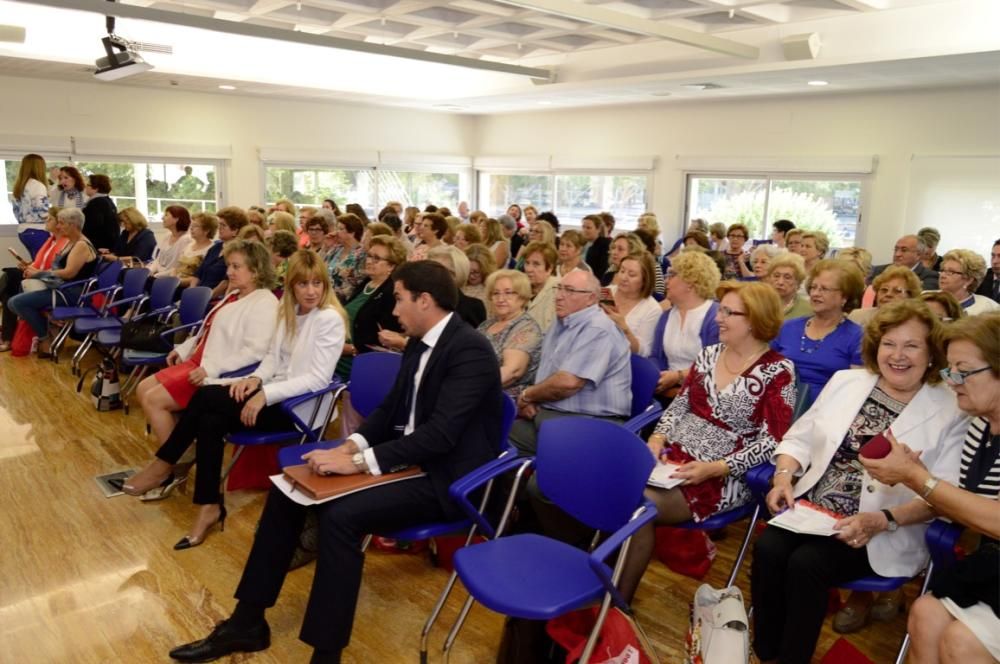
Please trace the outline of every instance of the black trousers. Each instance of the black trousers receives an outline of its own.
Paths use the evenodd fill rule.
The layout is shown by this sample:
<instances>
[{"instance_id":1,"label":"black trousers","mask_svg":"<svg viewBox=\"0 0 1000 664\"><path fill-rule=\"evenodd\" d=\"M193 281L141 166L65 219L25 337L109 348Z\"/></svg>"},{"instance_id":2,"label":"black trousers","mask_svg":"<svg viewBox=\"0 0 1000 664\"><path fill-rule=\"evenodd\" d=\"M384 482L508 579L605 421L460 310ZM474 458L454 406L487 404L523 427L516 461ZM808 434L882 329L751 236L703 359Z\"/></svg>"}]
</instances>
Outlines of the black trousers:
<instances>
[{"instance_id":1,"label":"black trousers","mask_svg":"<svg viewBox=\"0 0 1000 664\"><path fill-rule=\"evenodd\" d=\"M13 338L17 323L17 316L7 305L9 298L20 293L23 274L19 268L13 267L5 267L2 270L5 277L3 286L0 290L0 304L3 308L2 319L2 341L9 343Z\"/></svg>"},{"instance_id":2,"label":"black trousers","mask_svg":"<svg viewBox=\"0 0 1000 664\"><path fill-rule=\"evenodd\" d=\"M869 563L866 548L853 548L832 537L801 535L776 527L769 527L756 539L751 572L751 593L754 612L754 649L761 661L776 659L781 664L807 664L811 661L827 610L829 589L844 583L874 574Z\"/></svg>"},{"instance_id":3,"label":"black trousers","mask_svg":"<svg viewBox=\"0 0 1000 664\"><path fill-rule=\"evenodd\" d=\"M369 533L386 532L426 522L443 520L446 516L429 479L422 477L373 488L313 507L305 507L293 502L276 489L272 489L267 500L235 598L267 609L275 604L287 573L308 510L318 510L319 538L319 555L300 635L301 640L318 649L336 650L345 648L349 643L363 570L364 555L361 549L362 539Z\"/></svg>"},{"instance_id":4,"label":"black trousers","mask_svg":"<svg viewBox=\"0 0 1000 664\"><path fill-rule=\"evenodd\" d=\"M225 443L224 438L228 433L246 429L239 418L244 405L229 396L229 386L209 385L198 389L169 437L156 453L156 457L171 464L176 464L191 444L196 441L196 462L198 466L195 483L194 504L217 504L221 501L220 484ZM269 432L293 430L294 426L278 404L264 407L258 414L254 431Z\"/></svg>"}]
</instances>

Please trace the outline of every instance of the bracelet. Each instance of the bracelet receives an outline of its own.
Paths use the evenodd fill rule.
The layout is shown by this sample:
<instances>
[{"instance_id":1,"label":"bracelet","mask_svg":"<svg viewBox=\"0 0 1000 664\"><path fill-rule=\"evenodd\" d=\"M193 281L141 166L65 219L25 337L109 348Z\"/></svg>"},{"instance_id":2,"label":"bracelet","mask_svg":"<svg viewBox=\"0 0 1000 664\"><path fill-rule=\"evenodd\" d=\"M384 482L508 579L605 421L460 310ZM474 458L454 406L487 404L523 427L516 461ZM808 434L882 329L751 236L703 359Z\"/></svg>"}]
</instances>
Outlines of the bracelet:
<instances>
[{"instance_id":1,"label":"bracelet","mask_svg":"<svg viewBox=\"0 0 1000 664\"><path fill-rule=\"evenodd\" d=\"M929 496L934 490L937 486L940 480L932 475L926 479L923 485L922 499L926 500Z\"/></svg>"},{"instance_id":2,"label":"bracelet","mask_svg":"<svg viewBox=\"0 0 1000 664\"><path fill-rule=\"evenodd\" d=\"M774 476L776 477L777 475L784 474L788 474L792 473L792 470L788 468L783 468L775 471Z\"/></svg>"}]
</instances>

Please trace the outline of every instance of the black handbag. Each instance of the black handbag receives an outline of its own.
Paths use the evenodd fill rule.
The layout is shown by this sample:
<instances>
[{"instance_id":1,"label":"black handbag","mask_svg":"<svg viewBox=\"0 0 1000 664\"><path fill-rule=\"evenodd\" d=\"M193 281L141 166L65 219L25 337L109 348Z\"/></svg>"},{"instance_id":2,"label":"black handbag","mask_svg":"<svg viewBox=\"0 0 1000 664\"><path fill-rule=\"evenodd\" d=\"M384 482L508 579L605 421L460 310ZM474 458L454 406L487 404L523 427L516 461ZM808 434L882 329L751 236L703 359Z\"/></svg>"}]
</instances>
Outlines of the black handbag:
<instances>
[{"instance_id":1,"label":"black handbag","mask_svg":"<svg viewBox=\"0 0 1000 664\"><path fill-rule=\"evenodd\" d=\"M155 318L144 318L136 320L128 321L123 325L121 332L121 344L123 348L139 351L161 353L166 353L172 349L172 345L164 340L160 335L165 331L170 328L170 324L159 321Z\"/></svg>"}]
</instances>

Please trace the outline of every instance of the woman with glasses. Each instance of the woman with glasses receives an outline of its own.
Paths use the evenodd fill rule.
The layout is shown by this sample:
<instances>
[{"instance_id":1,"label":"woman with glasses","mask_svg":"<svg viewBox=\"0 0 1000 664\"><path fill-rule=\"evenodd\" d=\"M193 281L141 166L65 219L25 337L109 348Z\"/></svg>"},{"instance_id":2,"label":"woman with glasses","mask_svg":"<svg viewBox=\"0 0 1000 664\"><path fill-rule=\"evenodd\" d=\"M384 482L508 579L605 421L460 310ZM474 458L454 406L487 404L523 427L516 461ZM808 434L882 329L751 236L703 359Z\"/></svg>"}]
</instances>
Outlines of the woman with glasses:
<instances>
[{"instance_id":1,"label":"woman with glasses","mask_svg":"<svg viewBox=\"0 0 1000 664\"><path fill-rule=\"evenodd\" d=\"M774 288L782 302L784 320L812 315L812 309L808 300L800 291L801 286L806 276L803 258L798 254L787 251L775 257L768 263L767 272L763 280Z\"/></svg>"},{"instance_id":2,"label":"woman with glasses","mask_svg":"<svg viewBox=\"0 0 1000 664\"><path fill-rule=\"evenodd\" d=\"M721 511L732 509L752 501L752 495L744 476L749 469L768 460L791 423L796 394L793 364L768 346L782 324L781 304L773 289L762 283L726 281L716 291L720 304L715 315L720 342L702 349L687 376L680 392L665 411L647 444L657 462L679 465L672 477L683 480L680 485L669 489L647 487L645 494L657 507L657 519L635 533L619 586L625 598L631 598L652 556L654 545L654 525L668 525L690 520L701 521Z\"/></svg>"},{"instance_id":3,"label":"woman with glasses","mask_svg":"<svg viewBox=\"0 0 1000 664\"><path fill-rule=\"evenodd\" d=\"M947 569L935 571L929 593L917 599L909 614L908 629L912 639L909 661L913 664L987 664L1000 658L1000 503L1000 313L992 312L955 322L944 330L944 345L948 366L940 372L946 383L956 394L958 407L973 418L965 434L957 480L937 476L926 460L909 448L910 441L897 434L889 454L881 460L861 460L868 473L883 484L919 494L937 514L964 525L982 536L978 549Z\"/></svg>"},{"instance_id":4,"label":"woman with glasses","mask_svg":"<svg viewBox=\"0 0 1000 664\"><path fill-rule=\"evenodd\" d=\"M753 277L754 273L749 262L749 254L744 250L744 246L749 238L749 230L746 225L739 223L728 226L727 233L728 246L723 253L726 267L721 278L728 280L733 279L738 280L744 277Z\"/></svg>"},{"instance_id":5,"label":"woman with glasses","mask_svg":"<svg viewBox=\"0 0 1000 664\"><path fill-rule=\"evenodd\" d=\"M809 387L811 400L816 398L835 372L862 364L860 352L862 328L848 319L847 314L858 306L864 287L862 275L853 263L828 259L816 263L806 283L813 315L786 321L771 347L794 362L801 382Z\"/></svg>"},{"instance_id":6,"label":"woman with glasses","mask_svg":"<svg viewBox=\"0 0 1000 664\"><path fill-rule=\"evenodd\" d=\"M494 253L482 243L475 243L463 250L469 261L469 276L461 291L465 296L482 301L486 307L489 303L486 293L485 282L497 268Z\"/></svg>"},{"instance_id":7,"label":"woman with glasses","mask_svg":"<svg viewBox=\"0 0 1000 664\"><path fill-rule=\"evenodd\" d=\"M527 312L527 305L531 296L531 287L527 276L520 272L504 269L492 273L486 283L488 317L478 328L489 340L500 363L501 384L506 393L516 401L521 392L533 383L540 355L543 334L538 324Z\"/></svg>"},{"instance_id":8,"label":"woman with glasses","mask_svg":"<svg viewBox=\"0 0 1000 664\"><path fill-rule=\"evenodd\" d=\"M356 214L346 213L336 219L337 245L329 254L326 260L336 296L343 301L349 300L354 294L364 278L365 254L362 241L365 225Z\"/></svg>"},{"instance_id":9,"label":"woman with glasses","mask_svg":"<svg viewBox=\"0 0 1000 664\"><path fill-rule=\"evenodd\" d=\"M305 227L307 241L304 247L315 251L325 262L328 258L332 250L326 246L326 237L331 228L331 223L335 224L335 218L330 210L322 208L314 213L307 221Z\"/></svg>"},{"instance_id":10,"label":"woman with glasses","mask_svg":"<svg viewBox=\"0 0 1000 664\"><path fill-rule=\"evenodd\" d=\"M983 295L975 294L986 275L987 267L984 259L975 252L964 249L956 249L948 252L942 257L939 272L939 282L940 290L953 296L960 304L968 316L974 316L985 312L1000 310L1000 304Z\"/></svg>"},{"instance_id":11,"label":"woman with glasses","mask_svg":"<svg viewBox=\"0 0 1000 664\"><path fill-rule=\"evenodd\" d=\"M751 573L751 592L754 614L754 648L762 664L809 664L827 611L829 589L875 574L886 577L913 577L926 566L928 555L924 539L927 523L935 514L918 493L904 487L891 487L872 479L861 464L859 451L866 442L887 431L909 444L935 476L953 483L958 477L960 446L969 422L949 390L941 384L940 370L945 366L940 323L923 303L910 299L884 306L865 330L862 353L865 368L836 372L810 409L786 432L774 455L776 469L766 505L774 514L785 509L810 509L795 500L803 499L837 517L832 536L801 534L770 524L756 540Z\"/></svg>"},{"instance_id":12,"label":"woman with glasses","mask_svg":"<svg viewBox=\"0 0 1000 664\"><path fill-rule=\"evenodd\" d=\"M916 274L909 268L902 266L891 265L879 274L872 283L871 289L874 293L873 306L868 308L859 308L850 312L849 319L859 325L864 326L877 315L878 307L902 300L915 297L921 293L921 283Z\"/></svg>"}]
</instances>

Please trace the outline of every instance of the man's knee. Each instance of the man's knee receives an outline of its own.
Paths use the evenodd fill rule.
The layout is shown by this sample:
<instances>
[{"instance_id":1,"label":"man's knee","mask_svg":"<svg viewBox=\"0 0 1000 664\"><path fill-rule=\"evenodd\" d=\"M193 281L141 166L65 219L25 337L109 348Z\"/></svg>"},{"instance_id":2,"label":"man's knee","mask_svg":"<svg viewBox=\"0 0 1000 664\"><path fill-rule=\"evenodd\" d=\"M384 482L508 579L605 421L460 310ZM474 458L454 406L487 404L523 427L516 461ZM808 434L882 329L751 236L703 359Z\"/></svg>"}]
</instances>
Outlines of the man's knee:
<instances>
[{"instance_id":1,"label":"man's knee","mask_svg":"<svg viewBox=\"0 0 1000 664\"><path fill-rule=\"evenodd\" d=\"M534 455L537 451L537 433L535 422L531 420L517 419L512 427L509 438L511 443L523 454L530 455Z\"/></svg>"}]
</instances>

